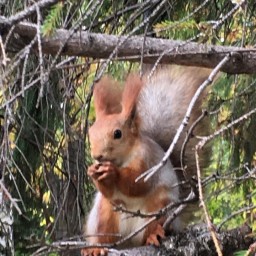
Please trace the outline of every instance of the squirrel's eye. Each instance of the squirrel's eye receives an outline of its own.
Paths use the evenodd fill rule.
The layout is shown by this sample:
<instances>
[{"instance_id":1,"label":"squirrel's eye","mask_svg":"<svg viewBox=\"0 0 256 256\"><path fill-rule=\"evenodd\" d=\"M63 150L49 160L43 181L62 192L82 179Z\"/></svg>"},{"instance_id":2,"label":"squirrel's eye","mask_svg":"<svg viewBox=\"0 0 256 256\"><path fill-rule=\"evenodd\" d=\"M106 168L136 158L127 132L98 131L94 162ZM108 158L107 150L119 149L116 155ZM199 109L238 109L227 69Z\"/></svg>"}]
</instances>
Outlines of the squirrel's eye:
<instances>
[{"instance_id":1,"label":"squirrel's eye","mask_svg":"<svg viewBox=\"0 0 256 256\"><path fill-rule=\"evenodd\" d=\"M121 130L118 129L114 131L114 139L120 139L122 137L122 133Z\"/></svg>"}]
</instances>

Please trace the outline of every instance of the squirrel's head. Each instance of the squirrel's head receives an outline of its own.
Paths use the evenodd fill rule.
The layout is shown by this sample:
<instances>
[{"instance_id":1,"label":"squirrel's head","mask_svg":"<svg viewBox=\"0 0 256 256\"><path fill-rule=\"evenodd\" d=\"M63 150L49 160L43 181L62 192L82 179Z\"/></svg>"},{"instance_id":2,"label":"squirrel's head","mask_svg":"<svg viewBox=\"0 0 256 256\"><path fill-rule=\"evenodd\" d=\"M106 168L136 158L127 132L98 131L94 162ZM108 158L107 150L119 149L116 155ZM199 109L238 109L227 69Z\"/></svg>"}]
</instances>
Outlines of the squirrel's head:
<instances>
[{"instance_id":1,"label":"squirrel's head","mask_svg":"<svg viewBox=\"0 0 256 256\"><path fill-rule=\"evenodd\" d=\"M129 76L125 84L123 92L113 81L108 78L102 79L99 83L95 85L94 94L94 100L96 116L96 120L89 130L89 138L91 146L91 154L94 159L100 162L106 161L110 161L118 166L123 165L129 158L130 152L137 141L139 131L138 130L138 117L136 114L136 101L143 82L139 77L132 75L134 76Z\"/></svg>"}]
</instances>

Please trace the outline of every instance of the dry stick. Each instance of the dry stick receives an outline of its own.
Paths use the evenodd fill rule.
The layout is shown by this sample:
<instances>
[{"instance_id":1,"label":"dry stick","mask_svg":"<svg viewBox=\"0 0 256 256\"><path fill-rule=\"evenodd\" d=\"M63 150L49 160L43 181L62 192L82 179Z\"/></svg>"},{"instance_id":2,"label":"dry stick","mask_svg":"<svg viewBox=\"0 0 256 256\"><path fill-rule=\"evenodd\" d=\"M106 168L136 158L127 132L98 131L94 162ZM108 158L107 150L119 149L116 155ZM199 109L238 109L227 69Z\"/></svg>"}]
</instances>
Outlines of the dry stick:
<instances>
[{"instance_id":1,"label":"dry stick","mask_svg":"<svg viewBox=\"0 0 256 256\"><path fill-rule=\"evenodd\" d=\"M191 192L187 198L182 201L178 202L172 203L163 208L163 209L159 210L159 212L150 214L144 214L139 212L135 212L129 211L118 207L118 211L121 211L132 215L133 216L139 216L143 218L147 218L151 217L150 219L134 231L126 236L115 243L109 244L85 244L87 245L82 247L85 248L92 248L90 247L99 248L110 248L118 246L135 236L143 230L154 221L156 220L164 214L166 214L168 210L169 210L177 206L179 206L167 219L163 226L166 230L168 228L170 224L177 216L186 206L187 203L192 202L195 197L195 195L192 190ZM62 245L67 245L64 241ZM54 246L54 242L53 244L50 246Z\"/></svg>"},{"instance_id":2,"label":"dry stick","mask_svg":"<svg viewBox=\"0 0 256 256\"><path fill-rule=\"evenodd\" d=\"M86 99L84 105L87 105L86 118L87 119L88 119L90 107L91 97L92 99L93 90L95 83L98 82L103 75L108 65L117 53L118 52L118 48L126 42L135 32L141 28L150 21L150 19L156 15L157 13L162 7L166 2L168 0L164 0L159 4L158 4L154 11L153 10L152 14L147 17L141 24L136 27L130 32L125 36L121 38L121 36L118 40L115 47L112 52L109 56L108 59L106 59L100 68L98 72L97 71L94 79L90 87L90 90ZM121 35L123 32L124 31L121 31ZM143 44L142 47L143 49Z\"/></svg>"},{"instance_id":3,"label":"dry stick","mask_svg":"<svg viewBox=\"0 0 256 256\"><path fill-rule=\"evenodd\" d=\"M0 105L1 108L5 108L6 107L11 103L16 100L19 96L23 95L24 92L25 91L32 87L38 82L40 81L40 78L37 78L37 79L33 81L29 84L24 87L24 91L19 91L19 92L14 95L13 97L8 100L6 100L6 102L4 104Z\"/></svg>"},{"instance_id":4,"label":"dry stick","mask_svg":"<svg viewBox=\"0 0 256 256\"><path fill-rule=\"evenodd\" d=\"M16 200L12 198L11 194L9 193L2 181L0 181L0 184L1 188L10 201L16 209L20 216L22 213L17 203L16 204Z\"/></svg>"},{"instance_id":5,"label":"dry stick","mask_svg":"<svg viewBox=\"0 0 256 256\"><path fill-rule=\"evenodd\" d=\"M223 59L214 69L211 73L206 81L204 81L197 90L192 99L188 107L187 111L183 120L178 129L170 146L162 159L159 164L156 165L136 178L135 182L136 182L140 181L143 177L145 182L165 165L171 154L183 130L187 125L192 111L196 102L200 95L207 86L212 83L212 82L214 78L217 74L222 66L227 62L231 59L229 58L234 54L230 53L232 54L227 54Z\"/></svg>"},{"instance_id":6,"label":"dry stick","mask_svg":"<svg viewBox=\"0 0 256 256\"><path fill-rule=\"evenodd\" d=\"M37 108L39 107L39 103L43 96L44 86L46 80L45 80L43 64L43 56L42 52L41 35L40 31L41 23L41 15L40 10L38 6L36 6L37 18L37 24L36 29L37 27L37 39L38 47L39 59L40 77L40 85L41 85L37 100L36 107Z\"/></svg>"},{"instance_id":7,"label":"dry stick","mask_svg":"<svg viewBox=\"0 0 256 256\"><path fill-rule=\"evenodd\" d=\"M118 241L119 242L114 243L111 247L115 247L119 245L120 245L133 237L142 231L149 225L157 219L157 217L153 217L151 218L145 223L138 228L134 231Z\"/></svg>"},{"instance_id":8,"label":"dry stick","mask_svg":"<svg viewBox=\"0 0 256 256\"><path fill-rule=\"evenodd\" d=\"M251 211L250 210L256 209L256 205L250 205L252 206L248 206L238 210L234 212L224 219L217 227L217 231L219 232L223 225L229 220L235 216L247 211Z\"/></svg>"},{"instance_id":9,"label":"dry stick","mask_svg":"<svg viewBox=\"0 0 256 256\"><path fill-rule=\"evenodd\" d=\"M211 182L212 181L220 180L227 181L233 181L237 184L238 183L243 183L241 182L251 179L255 178L254 177L255 171L253 171L248 174L247 173L239 177L234 178L230 177L229 178L230 174L226 175L219 176L219 175L214 174L208 177L206 181L204 181L203 186L205 186ZM242 168L240 167L236 169L238 170ZM246 168L245 164L243 167Z\"/></svg>"},{"instance_id":10,"label":"dry stick","mask_svg":"<svg viewBox=\"0 0 256 256\"><path fill-rule=\"evenodd\" d=\"M13 156L11 156L11 160L13 161L13 165L18 171L24 181L33 193L36 194L36 193L32 186L28 181L26 177L24 175L21 169L16 163L13 158ZM15 142L14 145L15 143L15 147L18 151L20 155L21 153L22 158L25 160L26 164L30 167L30 166L25 156L21 151L19 147L18 148Z\"/></svg>"},{"instance_id":11,"label":"dry stick","mask_svg":"<svg viewBox=\"0 0 256 256\"><path fill-rule=\"evenodd\" d=\"M181 169L183 170L184 176L187 180L186 170L184 168L184 163L183 161L187 144L188 143L191 136L192 136L193 132L196 127L203 119L207 114L207 111L203 111L202 113L195 121L191 126L188 131L184 142L182 145L180 156Z\"/></svg>"},{"instance_id":12,"label":"dry stick","mask_svg":"<svg viewBox=\"0 0 256 256\"><path fill-rule=\"evenodd\" d=\"M201 177L200 166L199 161L198 148L199 150L198 144L197 144L195 152L196 163L198 180L198 189L200 204L200 206L202 206L206 220L207 226L209 231L211 235L217 252L218 256L222 256L223 255L222 252L221 247L218 240L216 233L210 219L206 206L204 200L202 188Z\"/></svg>"},{"instance_id":13,"label":"dry stick","mask_svg":"<svg viewBox=\"0 0 256 256\"><path fill-rule=\"evenodd\" d=\"M53 232L54 232L59 219L61 215L61 212L63 208L66 201L67 196L68 192L68 189L70 185L71 179L70 175L69 156L69 152L67 149L66 154L67 152L66 158L67 156L67 180L66 189L64 189L64 193L63 200L58 208L59 208L59 210L55 218L55 219L51 232L49 233L49 237L52 237ZM64 119L65 120L66 109L67 103L67 99L64 100L63 109L63 121ZM64 137L67 138L67 131L66 122L64 121L63 123L63 125Z\"/></svg>"},{"instance_id":14,"label":"dry stick","mask_svg":"<svg viewBox=\"0 0 256 256\"><path fill-rule=\"evenodd\" d=\"M121 38L121 36L119 39L115 47L112 52L109 56L107 60L103 63L96 77L95 77L90 89L90 92L86 100L86 104L90 103L91 98L94 85L103 75L106 69L108 64L110 63L113 58L117 53L118 52L118 48L122 45L138 30L148 23L151 18L155 16L158 11L159 11L166 2L168 0L163 0L155 9L152 13L152 14L147 17L141 24L136 27L130 32L125 36ZM143 50L143 46L142 44L142 48ZM121 35L123 32L122 30Z\"/></svg>"},{"instance_id":15,"label":"dry stick","mask_svg":"<svg viewBox=\"0 0 256 256\"><path fill-rule=\"evenodd\" d=\"M36 251L33 255L42 255L39 253L42 253L46 251L57 249L62 250L66 248L70 249L89 248L107 248L112 251L114 249L109 249L111 248L120 245L126 241L130 239L136 235L144 229L151 223L159 218L159 214L152 216L146 223L145 223L140 227L133 232L123 238L117 242L112 244L88 244L87 242L81 241L67 241L53 242L50 246L46 246L42 247ZM163 227L168 228L170 224L176 217L184 208L186 203L194 199L194 194L192 191L187 198L180 202L181 203L179 207L169 216ZM145 214L145 216L142 215L144 214L138 214L143 216L140 217L149 217L150 215ZM178 204L173 203L173 205L169 204L173 207ZM131 212L127 211L127 212L135 215L136 213ZM124 212L126 211L125 209Z\"/></svg>"},{"instance_id":16,"label":"dry stick","mask_svg":"<svg viewBox=\"0 0 256 256\"><path fill-rule=\"evenodd\" d=\"M253 254L254 253L256 253L256 242L252 243L254 244L251 244L248 250L245 255L245 256L249 256Z\"/></svg>"},{"instance_id":17,"label":"dry stick","mask_svg":"<svg viewBox=\"0 0 256 256\"><path fill-rule=\"evenodd\" d=\"M199 149L202 149L206 143L216 137L229 129L235 125L239 123L244 120L248 119L251 115L256 113L256 108L255 108L250 111L237 119L233 121L229 124L222 128L218 130L212 134L208 136L203 138L197 145Z\"/></svg>"},{"instance_id":18,"label":"dry stick","mask_svg":"<svg viewBox=\"0 0 256 256\"><path fill-rule=\"evenodd\" d=\"M198 143L196 147L195 154L197 170L198 182L198 189L200 204L203 208L205 217L206 219L207 225L212 237L216 250L219 256L221 256L223 255L221 249L217 236L214 230L208 213L207 208L204 201L203 193L201 180L201 176L198 151L201 148ZM208 79L209 81L210 79L210 77L217 74L220 69L230 58L232 54L231 52L231 54L226 56L217 66L211 73Z\"/></svg>"},{"instance_id":19,"label":"dry stick","mask_svg":"<svg viewBox=\"0 0 256 256\"><path fill-rule=\"evenodd\" d=\"M6 36L5 34L5 38L4 47L6 48L10 39L13 32L15 28L15 25L13 25L9 30L7 34Z\"/></svg>"},{"instance_id":20,"label":"dry stick","mask_svg":"<svg viewBox=\"0 0 256 256\"><path fill-rule=\"evenodd\" d=\"M256 113L256 108L246 114L237 119L228 125L217 131L213 134L203 139L197 144L195 153L196 159L197 169L198 181L199 197L201 205L203 208L207 223L209 229L213 238L214 243L218 253L218 255L222 255L219 244L218 240L214 231L213 230L209 215L207 211L206 204L205 206L204 199L202 190L201 177L199 161L198 150L202 149L202 148L207 142L211 140L215 137L227 130L236 124L246 119L251 115L255 113Z\"/></svg>"},{"instance_id":21,"label":"dry stick","mask_svg":"<svg viewBox=\"0 0 256 256\"><path fill-rule=\"evenodd\" d=\"M195 10L180 20L177 21L177 23L173 24L170 25L161 29L157 30L158 33L168 30L175 28L182 23L188 20L193 16L200 10L210 1L212 0L206 0L196 8L195 9Z\"/></svg>"},{"instance_id":22,"label":"dry stick","mask_svg":"<svg viewBox=\"0 0 256 256\"><path fill-rule=\"evenodd\" d=\"M71 250L88 248L107 248L109 252L117 252L117 250L110 248L110 244L96 244L90 245L85 241L61 241L57 242L53 242L51 245L47 245L40 248L31 255L32 256L47 255L44 253L48 252L49 253L50 252L66 250Z\"/></svg>"},{"instance_id":23,"label":"dry stick","mask_svg":"<svg viewBox=\"0 0 256 256\"><path fill-rule=\"evenodd\" d=\"M186 45L191 42L201 37L205 38L205 33L201 32L200 33L189 39L185 41L180 43L177 47L169 49L166 49L168 50L162 52L162 53L158 58L155 63L149 75L147 76L150 78L152 76L160 62L163 57L167 54L173 52L173 51L178 52L181 47ZM232 9L225 15L220 19L221 20L216 21L215 25L212 27L212 31L216 30L219 26L223 24L229 17L237 11L246 0L242 0L240 3L236 4L236 6Z\"/></svg>"},{"instance_id":24,"label":"dry stick","mask_svg":"<svg viewBox=\"0 0 256 256\"><path fill-rule=\"evenodd\" d=\"M64 242L53 242L49 247L45 246L41 248L34 253L33 255L38 255L38 253L40 249L40 252L44 251L50 248L68 247L68 249L72 249L72 245L76 248L108 248L115 247L121 244L130 239L139 233L143 230L154 221L158 218L156 217L152 217L145 223L140 227L133 232L129 234L115 243L109 244L89 244L85 242L72 242L68 241Z\"/></svg>"},{"instance_id":25,"label":"dry stick","mask_svg":"<svg viewBox=\"0 0 256 256\"><path fill-rule=\"evenodd\" d=\"M11 59L7 58L4 45L3 43L1 33L0 35L0 44L2 55L2 63L5 67L6 66L8 61L11 61L9 60Z\"/></svg>"},{"instance_id":26,"label":"dry stick","mask_svg":"<svg viewBox=\"0 0 256 256\"><path fill-rule=\"evenodd\" d=\"M141 51L140 66L140 73L139 71L140 78L142 77L143 73L142 67L143 67L144 51L146 39L146 34L148 30L149 26L149 21L146 25L143 38L143 42Z\"/></svg>"},{"instance_id":27,"label":"dry stick","mask_svg":"<svg viewBox=\"0 0 256 256\"><path fill-rule=\"evenodd\" d=\"M48 78L50 73L50 71L56 63L58 58L61 53L67 42L77 30L80 25L79 21L74 27L73 31L71 31L69 35L66 39L62 44L54 58L49 68L48 67L48 71L43 74L43 80L41 75L40 77L40 81L44 80L45 82ZM92 6L91 10L89 10L86 16L87 17L92 13L94 13L96 7L97 8L99 6L100 2L104 3L103 2L102 0L99 0L95 1L93 6ZM41 43L40 45L41 40L40 35L37 28L37 34L33 40L36 41L38 41L39 46L38 47L40 52ZM36 4L34 7L33 12L37 10L38 7L42 7L43 5L39 3L39 5L37 6ZM32 40L30 44L31 46L32 44ZM42 53L42 49L41 47L41 51ZM46 3L43 1L42 1L42 2ZM56 2L58 2L57 0ZM1 18L0 20L1 21ZM1 22L0 23L1 25Z\"/></svg>"},{"instance_id":28,"label":"dry stick","mask_svg":"<svg viewBox=\"0 0 256 256\"><path fill-rule=\"evenodd\" d=\"M156 15L157 13L162 7L166 2L168 0L163 0L155 9L152 13L152 14L147 17L141 24L136 27L127 35L122 38L120 38L117 44L107 60L103 63L102 67L94 82L97 82L102 76L107 66L115 55L117 54L118 50L118 48L126 42L135 32L141 28L150 21L150 19Z\"/></svg>"},{"instance_id":29,"label":"dry stick","mask_svg":"<svg viewBox=\"0 0 256 256\"><path fill-rule=\"evenodd\" d=\"M206 143L230 128L242 121L248 119L249 116L256 113L256 108L246 114L235 120L233 122L217 131L211 135L206 137L199 142L196 147L196 152L195 150L197 168L198 182L199 196L201 205L203 208L207 223L209 229L213 238L214 243L218 253L218 255L222 255L221 251L220 253L220 248L218 240L214 231L213 230L211 221L207 211L206 205L205 205L203 196L201 180L200 168L199 161L198 150L202 149L202 148Z\"/></svg>"},{"instance_id":30,"label":"dry stick","mask_svg":"<svg viewBox=\"0 0 256 256\"><path fill-rule=\"evenodd\" d=\"M46 72L44 79L45 78L46 80L50 73L50 71L54 66L56 63L58 58L62 51L65 46L65 45L75 32L76 32L80 25L79 21L74 27L73 31L69 34L69 36L65 41L61 47L59 49L48 70L47 74ZM64 197L63 201L60 206L53 225L51 232L49 235L51 237L56 227L58 221L61 215L61 212L63 208L67 197L68 189L70 182L70 174L68 177L68 182L66 188L67 188L64 192ZM104 1L102 0L96 0L98 1L94 1L92 7L87 11L86 16L87 17L95 12L96 8L100 8ZM65 120L65 115L64 115L66 111L65 112L66 104L66 99L65 99L63 116L63 120ZM66 122L64 122L64 126L65 136L66 138ZM68 163L68 171L70 170L69 165L69 161L67 161ZM67 157L69 157L68 154Z\"/></svg>"},{"instance_id":31,"label":"dry stick","mask_svg":"<svg viewBox=\"0 0 256 256\"><path fill-rule=\"evenodd\" d=\"M137 182L143 178L145 182L153 175L165 165L173 150L184 128L188 123L191 112L194 106L195 102L201 93L213 80L220 68L228 61L229 61L231 56L235 54L236 53L231 53L226 55L223 59L215 68L209 76L207 80L199 87L191 101L187 111L185 117L182 122L177 131L172 143L165 154L165 155L159 164L151 168L147 171L136 178L135 182ZM213 27L213 29L215 29L219 26L224 23L224 21L240 8L240 6L246 1L244 0L243 0L238 4L229 12L218 21ZM157 66L161 59L165 54L174 50L175 49L170 49L161 54L155 64L150 73L148 77L150 78L153 74ZM197 36L181 44L180 46L184 45L193 40L203 34L201 33L200 32Z\"/></svg>"},{"instance_id":32,"label":"dry stick","mask_svg":"<svg viewBox=\"0 0 256 256\"><path fill-rule=\"evenodd\" d=\"M169 216L168 217L164 223L163 226L164 230L167 231L169 229L170 225L173 221L178 215L181 212L186 208L187 204L188 203L184 203L182 204ZM193 201L196 197L196 196L192 189L190 193L188 196L185 200L188 201Z\"/></svg>"},{"instance_id":33,"label":"dry stick","mask_svg":"<svg viewBox=\"0 0 256 256\"><path fill-rule=\"evenodd\" d=\"M136 211L131 211L126 209L119 205L118 206L114 206L114 211L120 212L128 214L132 217L136 217L145 218L155 217L159 218L162 216L168 214L166 213L176 207L190 203L194 202L194 201L196 198L196 196L194 192L192 190L191 192L188 196L188 197L182 200L176 201L178 202L173 202L167 205L159 210L155 212L145 213L140 212L140 210Z\"/></svg>"},{"instance_id":34,"label":"dry stick","mask_svg":"<svg viewBox=\"0 0 256 256\"><path fill-rule=\"evenodd\" d=\"M0 26L2 22L1 21L4 20L4 23L7 23L9 27L10 26L11 26L18 23L20 21L26 18L31 15L35 12L37 8L46 8L51 6L55 4L61 0L42 0L25 9L25 10L18 13L12 16L7 19L0 15Z\"/></svg>"},{"instance_id":35,"label":"dry stick","mask_svg":"<svg viewBox=\"0 0 256 256\"><path fill-rule=\"evenodd\" d=\"M145 176L144 181L146 181L159 170L160 170L162 166L164 166L166 162L169 158L184 128L187 124L193 108L195 104L195 103L199 96L208 85L212 82L214 78L217 74L222 66L229 60L232 54L233 53L226 55L226 56L215 68L211 73L208 78L197 90L190 103L185 116L179 128L178 129L173 141L162 160L159 164L150 169L146 172L138 177L136 180L136 182ZM203 199L201 181L200 177L201 177L199 169L199 157L196 149L196 160L198 176L199 195L200 201L203 207L207 222L210 231L218 254L220 256L222 255L218 240L215 233L212 228L211 222L205 205Z\"/></svg>"},{"instance_id":36,"label":"dry stick","mask_svg":"<svg viewBox=\"0 0 256 256\"><path fill-rule=\"evenodd\" d=\"M138 215L136 216L146 217L153 216L148 221L138 228L136 230L117 242L112 245L110 245L110 247L117 246L132 238L144 229L150 224L157 219L168 212L171 209L177 206L179 207L172 213L172 214L168 216L163 226L164 230L168 230L168 229L170 225L179 214L187 205L189 202L193 201L196 197L193 191L191 191L187 198L182 201L171 203L165 207L161 209L156 213L148 214L142 214L138 212L125 211L131 214Z\"/></svg>"},{"instance_id":37,"label":"dry stick","mask_svg":"<svg viewBox=\"0 0 256 256\"><path fill-rule=\"evenodd\" d=\"M71 38L73 34L78 28L80 23L76 24L73 31L72 30L69 36L65 41L61 47L60 47L47 72L44 73L44 82L49 77L50 71L53 67L57 61L58 57L62 51L65 45L69 38ZM55 219L52 230L49 236L51 236L54 231L61 213L61 211L64 205L66 198L70 181L70 176L69 178L67 188L64 192L65 193L64 196L63 202L59 208L59 211ZM87 16L88 16L92 13L94 13L95 9L99 6L100 2L103 3L103 1L101 0L97 0L99 1L94 1L92 8L87 12ZM39 80L41 80L41 75L40 78ZM38 36L34 37L37 38L37 37ZM65 112L66 111L62 112L65 113ZM40 33L39 36L40 38ZM26 89L25 87L24 89ZM64 124L65 126L65 123Z\"/></svg>"},{"instance_id":38,"label":"dry stick","mask_svg":"<svg viewBox=\"0 0 256 256\"><path fill-rule=\"evenodd\" d=\"M65 46L68 41L79 28L81 25L82 21L83 21L88 17L95 12L96 8L100 8L104 1L102 0L96 0L98 1L94 1L92 6L91 9L88 10L87 13L84 14L85 18L82 19L76 23L71 31L70 31L68 36L59 48L57 53L56 53L55 57L52 62L48 70L50 74L50 70L53 68L57 61L59 56L60 56Z\"/></svg>"},{"instance_id":39,"label":"dry stick","mask_svg":"<svg viewBox=\"0 0 256 256\"><path fill-rule=\"evenodd\" d=\"M13 61L12 65L9 65L2 77L2 79L6 79L11 72L15 69L31 50L33 46L37 41L37 37L35 36L28 45L27 45L17 54L16 54L14 59L18 59L14 61Z\"/></svg>"}]
</instances>

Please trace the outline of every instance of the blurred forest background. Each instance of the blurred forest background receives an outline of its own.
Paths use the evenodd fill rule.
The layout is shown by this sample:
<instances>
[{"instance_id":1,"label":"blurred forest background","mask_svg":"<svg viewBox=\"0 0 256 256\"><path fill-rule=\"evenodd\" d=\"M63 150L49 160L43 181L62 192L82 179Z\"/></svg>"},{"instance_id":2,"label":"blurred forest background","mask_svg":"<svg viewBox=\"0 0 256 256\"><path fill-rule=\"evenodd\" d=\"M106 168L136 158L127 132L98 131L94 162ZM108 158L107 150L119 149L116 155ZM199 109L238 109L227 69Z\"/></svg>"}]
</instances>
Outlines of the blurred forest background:
<instances>
[{"instance_id":1,"label":"blurred forest background","mask_svg":"<svg viewBox=\"0 0 256 256\"><path fill-rule=\"evenodd\" d=\"M120 81L131 70L141 70L141 62L114 61L113 56L106 60L88 57L66 56L60 53L53 55L44 53L40 47L40 40L54 35L56 29L67 29L72 33L84 31L116 35L135 35L171 39L226 46L256 47L256 4L254 0L243 1L239 0L153 0L128 0L112 1L108 0L50 1L24 16L14 16L27 10L38 2L44 3L48 1L20 0L0 0L0 16L9 19L19 17L8 27L0 27L0 166L1 173L0 188L0 252L4 255L14 255L30 255L41 247L60 240L82 240L84 219L89 209L94 190L86 174L87 167L91 162L87 133L88 126L94 120L94 110L90 105L93 85L102 73L108 73ZM205 199L212 222L219 228L234 228L246 223L252 228L252 237L256 235L256 117L253 113L245 119L211 139L212 154L210 166L203 174L203 184L206 188ZM232 75L223 73L216 84L210 88L208 105L204 106L210 114L212 133L226 126L256 108L256 75ZM41 33L32 40L27 40L26 35L15 34L15 25L19 22L28 22L36 24Z\"/></svg>"}]
</instances>

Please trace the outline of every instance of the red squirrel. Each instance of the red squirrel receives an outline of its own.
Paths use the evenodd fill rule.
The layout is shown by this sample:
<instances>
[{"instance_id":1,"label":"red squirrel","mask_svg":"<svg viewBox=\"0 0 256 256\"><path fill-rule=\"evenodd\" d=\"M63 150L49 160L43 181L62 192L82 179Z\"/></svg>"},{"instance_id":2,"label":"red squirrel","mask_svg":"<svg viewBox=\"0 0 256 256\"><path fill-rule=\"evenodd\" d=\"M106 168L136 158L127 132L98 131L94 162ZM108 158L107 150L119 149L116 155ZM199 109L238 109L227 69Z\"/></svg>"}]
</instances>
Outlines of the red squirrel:
<instances>
[{"instance_id":1,"label":"red squirrel","mask_svg":"<svg viewBox=\"0 0 256 256\"><path fill-rule=\"evenodd\" d=\"M114 210L114 205L121 205L123 209L136 212L147 213L157 212L170 203L178 201L186 195L178 185L184 176L174 169L180 167L180 153L186 134L182 134L170 159L163 167L146 182L142 180L135 182L137 177L160 162L164 155L185 115L188 106L195 92L201 83L207 78L210 73L208 69L189 67L172 66L159 69L148 79L147 74L142 78L137 75L129 75L122 90L111 78L106 77L96 84L94 90L94 100L96 120L89 130L89 138L91 146L91 153L95 163L88 168L88 174L92 179L98 191L96 195L92 209L87 219L86 232L90 244L97 244L101 243L108 244L114 243L142 226L149 219L138 217L132 217L124 212ZM164 238L164 231L162 226L168 215L154 221L143 230L129 240L124 246L139 246L145 244L159 245L158 237ZM196 138L192 138L187 145L184 160L186 167L186 178L194 176L196 171L193 147L195 146ZM198 100L190 119L188 127L201 115L201 107L204 94ZM170 229L179 230L183 228L189 217L180 215L172 223ZM107 255L107 250L99 248L85 249L81 251L81 255ZM195 133L203 134L208 128L205 122L195 129Z\"/></svg>"}]
</instances>

